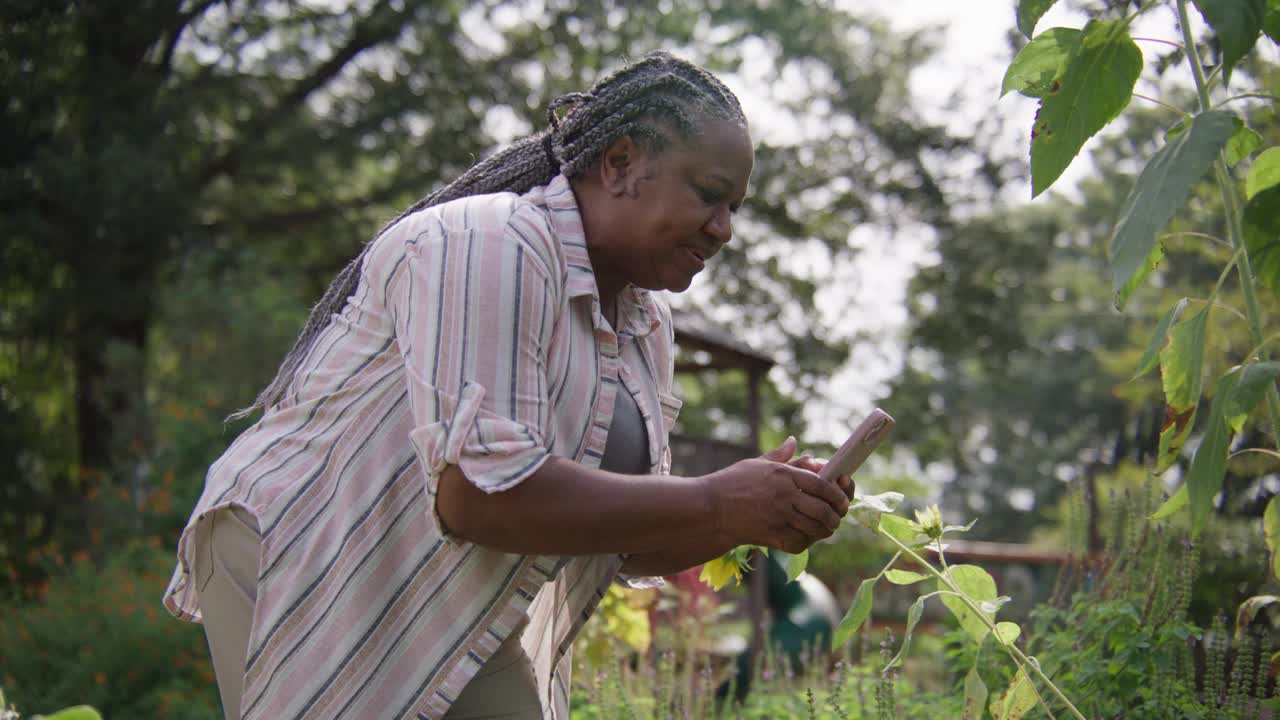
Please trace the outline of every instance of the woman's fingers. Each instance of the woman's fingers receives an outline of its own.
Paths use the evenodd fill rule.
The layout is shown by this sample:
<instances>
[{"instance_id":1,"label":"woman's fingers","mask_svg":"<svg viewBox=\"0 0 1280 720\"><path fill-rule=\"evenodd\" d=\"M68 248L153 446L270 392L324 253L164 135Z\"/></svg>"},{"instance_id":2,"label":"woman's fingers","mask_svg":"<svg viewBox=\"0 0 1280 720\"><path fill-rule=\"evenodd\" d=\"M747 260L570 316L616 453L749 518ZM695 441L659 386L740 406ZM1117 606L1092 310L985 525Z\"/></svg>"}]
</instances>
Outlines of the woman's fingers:
<instances>
[{"instance_id":1,"label":"woman's fingers","mask_svg":"<svg viewBox=\"0 0 1280 720\"><path fill-rule=\"evenodd\" d=\"M793 504L793 509L805 517L815 525L819 534L815 536L815 540L822 539L828 537L838 529L841 518L827 503L808 495L801 495Z\"/></svg>"},{"instance_id":2,"label":"woman's fingers","mask_svg":"<svg viewBox=\"0 0 1280 720\"><path fill-rule=\"evenodd\" d=\"M806 471L792 473L791 477L797 488L809 495L817 498L827 503L836 514L841 517L847 512L849 499L839 487L832 483L824 481L815 474Z\"/></svg>"},{"instance_id":3,"label":"woman's fingers","mask_svg":"<svg viewBox=\"0 0 1280 720\"><path fill-rule=\"evenodd\" d=\"M837 484L846 497L847 498L852 499L855 491L855 486L851 476L847 475L842 475L837 478Z\"/></svg>"}]
</instances>

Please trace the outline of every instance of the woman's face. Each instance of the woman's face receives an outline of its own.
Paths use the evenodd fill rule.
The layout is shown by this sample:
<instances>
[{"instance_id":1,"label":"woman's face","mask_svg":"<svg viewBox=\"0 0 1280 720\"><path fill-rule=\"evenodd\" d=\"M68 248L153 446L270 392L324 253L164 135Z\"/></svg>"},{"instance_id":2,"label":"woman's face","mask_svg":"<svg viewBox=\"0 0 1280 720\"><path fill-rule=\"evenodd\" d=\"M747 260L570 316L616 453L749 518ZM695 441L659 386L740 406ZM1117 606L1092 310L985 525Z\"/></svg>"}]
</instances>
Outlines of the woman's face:
<instances>
[{"instance_id":1,"label":"woman's face","mask_svg":"<svg viewBox=\"0 0 1280 720\"><path fill-rule=\"evenodd\" d=\"M647 289L684 291L709 259L732 239L732 216L745 197L753 165L753 151L748 129L734 122L714 119L704 121L701 132L687 142L673 137L661 153L646 153L624 138L622 153L616 153L618 142L607 151L602 159L611 166L603 172L612 202L598 243L589 238L592 261L602 292L619 290L628 282Z\"/></svg>"}]
</instances>

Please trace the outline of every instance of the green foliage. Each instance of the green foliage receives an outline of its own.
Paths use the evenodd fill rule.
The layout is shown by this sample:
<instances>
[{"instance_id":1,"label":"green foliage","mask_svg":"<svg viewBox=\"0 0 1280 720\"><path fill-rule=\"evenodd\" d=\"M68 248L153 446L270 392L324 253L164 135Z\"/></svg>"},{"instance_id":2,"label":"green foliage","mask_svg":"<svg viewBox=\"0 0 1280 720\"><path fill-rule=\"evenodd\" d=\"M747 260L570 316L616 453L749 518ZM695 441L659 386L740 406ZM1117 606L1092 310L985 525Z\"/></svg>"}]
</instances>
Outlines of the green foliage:
<instances>
[{"instance_id":1,"label":"green foliage","mask_svg":"<svg viewBox=\"0 0 1280 720\"><path fill-rule=\"evenodd\" d=\"M1164 228L1175 213L1186 201L1193 187L1206 173L1233 133L1237 118L1226 112L1209 112L1196 116L1188 131L1180 133L1155 155L1143 170L1122 209L1110 246L1110 259L1117 308L1122 308L1136 285L1146 279L1163 253L1153 261L1148 259L1155 245L1157 233Z\"/></svg>"},{"instance_id":2,"label":"green foliage","mask_svg":"<svg viewBox=\"0 0 1280 720\"><path fill-rule=\"evenodd\" d=\"M1056 91L1052 85L1065 71L1067 62L1079 47L1082 34L1080 30L1072 28L1052 28L1037 36L1018 53L1009 66L1002 82L1001 96L1011 91L1017 91L1029 97L1039 98Z\"/></svg>"},{"instance_id":3,"label":"green foliage","mask_svg":"<svg viewBox=\"0 0 1280 720\"><path fill-rule=\"evenodd\" d=\"M1033 36L1035 26L1041 17L1055 4L1057 0L1019 0L1016 10L1017 28L1022 34L1029 38Z\"/></svg>"},{"instance_id":4,"label":"green foliage","mask_svg":"<svg viewBox=\"0 0 1280 720\"><path fill-rule=\"evenodd\" d=\"M1273 185L1254 194L1245 205L1243 217L1245 245L1257 273L1257 277L1260 284L1280 297L1280 186Z\"/></svg>"},{"instance_id":5,"label":"green foliage","mask_svg":"<svg viewBox=\"0 0 1280 720\"><path fill-rule=\"evenodd\" d=\"M1059 87L1042 98L1033 128L1031 150L1032 185L1033 197L1043 192L1058 178L1078 153L1086 141L1113 119L1128 105L1143 63L1142 54L1127 32L1127 24L1119 21L1092 20L1084 29L1080 42L1063 69Z\"/></svg>"},{"instance_id":6,"label":"green foliage","mask_svg":"<svg viewBox=\"0 0 1280 720\"><path fill-rule=\"evenodd\" d=\"M1267 10L1267 0L1195 0L1196 7L1213 29L1222 53L1222 71L1224 85L1228 83L1233 67L1249 53L1259 36Z\"/></svg>"},{"instance_id":7,"label":"green foliage","mask_svg":"<svg viewBox=\"0 0 1280 720\"><path fill-rule=\"evenodd\" d=\"M199 626L176 621L158 604L173 568L172 550L158 542L133 542L114 553L100 566L87 558L75 559L56 571L38 597L29 599L6 598L0 616L0 647L4 648L0 682L20 708L50 708L87 704L100 710L104 717L209 720L222 717L205 638Z\"/></svg>"}]
</instances>

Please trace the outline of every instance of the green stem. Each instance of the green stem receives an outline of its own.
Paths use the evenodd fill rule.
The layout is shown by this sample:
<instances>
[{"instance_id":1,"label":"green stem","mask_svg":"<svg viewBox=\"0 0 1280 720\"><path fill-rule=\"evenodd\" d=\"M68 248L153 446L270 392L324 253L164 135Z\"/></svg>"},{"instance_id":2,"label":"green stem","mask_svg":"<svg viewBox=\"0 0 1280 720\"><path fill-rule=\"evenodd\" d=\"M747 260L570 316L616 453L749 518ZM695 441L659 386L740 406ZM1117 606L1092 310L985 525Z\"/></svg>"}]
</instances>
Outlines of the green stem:
<instances>
[{"instance_id":1,"label":"green stem","mask_svg":"<svg viewBox=\"0 0 1280 720\"><path fill-rule=\"evenodd\" d=\"M1214 164L1214 173L1223 199L1228 228L1228 235L1234 249L1238 255L1237 265L1251 338L1255 346L1260 347L1264 344L1255 278L1245 246L1236 191L1231 180L1223 149ZM1201 111L1206 112L1212 108L1208 82L1197 46L1191 33L1189 14L1187 8L1187 0L1178 0L1177 6L1188 59L1195 82ZM1272 441L1273 445L1280 445L1277 440L1280 429L1280 394L1274 385L1269 385L1265 392ZM1268 359L1265 351L1261 351L1258 360L1264 362Z\"/></svg>"},{"instance_id":2,"label":"green stem","mask_svg":"<svg viewBox=\"0 0 1280 720\"><path fill-rule=\"evenodd\" d=\"M891 534L877 528L877 532L888 539L899 548L899 552L907 554L959 596L974 614L988 627L988 631L994 634L996 630L995 624L980 607L945 575L941 573L931 564ZM1061 691L1041 670L1038 662L1033 662L1015 645L1002 643L997 636L996 642L1007 652L1024 673L1029 667L1040 680L1048 686L1061 702L1065 704L1075 718L1082 720L1088 720ZM1047 704L1040 698L1042 705L1047 712L1051 712Z\"/></svg>"}]
</instances>

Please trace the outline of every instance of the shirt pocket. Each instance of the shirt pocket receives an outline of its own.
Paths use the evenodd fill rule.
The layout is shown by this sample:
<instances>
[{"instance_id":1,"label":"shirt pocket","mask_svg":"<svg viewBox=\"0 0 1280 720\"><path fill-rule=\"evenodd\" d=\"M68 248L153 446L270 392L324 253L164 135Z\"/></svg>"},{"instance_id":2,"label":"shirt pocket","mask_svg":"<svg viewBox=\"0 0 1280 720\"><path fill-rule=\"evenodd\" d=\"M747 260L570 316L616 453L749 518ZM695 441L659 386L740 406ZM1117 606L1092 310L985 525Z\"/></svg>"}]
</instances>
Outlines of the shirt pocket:
<instances>
[{"instance_id":1,"label":"shirt pocket","mask_svg":"<svg viewBox=\"0 0 1280 720\"><path fill-rule=\"evenodd\" d=\"M671 468L670 434L673 428L683 403L679 398L659 391L658 396L662 421L661 452L659 453L658 474L670 474Z\"/></svg>"}]
</instances>

